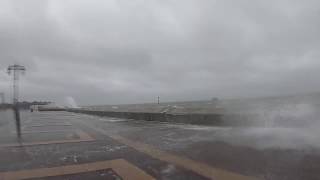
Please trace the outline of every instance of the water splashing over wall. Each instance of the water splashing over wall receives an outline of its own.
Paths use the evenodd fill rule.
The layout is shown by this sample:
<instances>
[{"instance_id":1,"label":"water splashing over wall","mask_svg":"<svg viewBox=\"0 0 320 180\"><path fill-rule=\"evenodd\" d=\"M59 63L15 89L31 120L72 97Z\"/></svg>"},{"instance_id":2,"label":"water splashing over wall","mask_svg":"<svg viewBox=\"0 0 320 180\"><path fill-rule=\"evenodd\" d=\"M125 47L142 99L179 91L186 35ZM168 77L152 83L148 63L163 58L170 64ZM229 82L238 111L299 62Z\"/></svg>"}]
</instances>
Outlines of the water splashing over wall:
<instances>
[{"instance_id":1,"label":"water splashing over wall","mask_svg":"<svg viewBox=\"0 0 320 180\"><path fill-rule=\"evenodd\" d=\"M65 98L67 99L66 100L67 106L68 106L72 108L79 108L79 107L73 97L69 96Z\"/></svg>"}]
</instances>

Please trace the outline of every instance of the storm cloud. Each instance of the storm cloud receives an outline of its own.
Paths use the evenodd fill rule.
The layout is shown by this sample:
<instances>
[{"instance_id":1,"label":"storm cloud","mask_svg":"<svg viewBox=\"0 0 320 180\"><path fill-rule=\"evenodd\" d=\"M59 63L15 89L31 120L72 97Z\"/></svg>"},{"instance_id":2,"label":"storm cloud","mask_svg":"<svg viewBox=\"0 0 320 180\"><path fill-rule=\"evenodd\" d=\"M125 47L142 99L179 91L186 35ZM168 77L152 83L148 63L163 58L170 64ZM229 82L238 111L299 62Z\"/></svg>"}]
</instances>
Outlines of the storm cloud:
<instances>
[{"instance_id":1,"label":"storm cloud","mask_svg":"<svg viewBox=\"0 0 320 180\"><path fill-rule=\"evenodd\" d=\"M320 91L320 84L318 78L320 74L320 2L315 0L272 0L268 1L256 0L130 0L30 0L26 1L10 0L0 0L0 88L9 98L11 78L6 73L7 66L14 63L19 63L27 68L26 76L21 77L21 95L23 100L49 100L64 104L66 97L72 97L80 104L109 104L155 102L158 95L164 101L209 99L213 97L252 97Z\"/></svg>"}]
</instances>

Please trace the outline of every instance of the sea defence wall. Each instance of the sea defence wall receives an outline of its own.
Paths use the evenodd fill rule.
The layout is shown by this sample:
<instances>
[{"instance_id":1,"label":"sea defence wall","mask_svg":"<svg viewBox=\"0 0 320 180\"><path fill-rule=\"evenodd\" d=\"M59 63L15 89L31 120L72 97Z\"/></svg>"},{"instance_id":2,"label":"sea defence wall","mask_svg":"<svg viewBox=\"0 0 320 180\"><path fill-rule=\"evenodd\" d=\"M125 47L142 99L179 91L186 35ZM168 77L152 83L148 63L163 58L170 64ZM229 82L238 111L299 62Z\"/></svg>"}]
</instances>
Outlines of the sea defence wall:
<instances>
[{"instance_id":1,"label":"sea defence wall","mask_svg":"<svg viewBox=\"0 0 320 180\"><path fill-rule=\"evenodd\" d=\"M121 112L105 111L101 111L82 109L67 109L67 111L77 113L81 113L85 114L101 116L119 118L131 119L135 120L154 121L164 122L181 123L199 125L222 126L254 126L258 125L257 122L253 121L252 118L248 118L247 116L236 115L214 114L176 114L160 113L138 112Z\"/></svg>"}]
</instances>

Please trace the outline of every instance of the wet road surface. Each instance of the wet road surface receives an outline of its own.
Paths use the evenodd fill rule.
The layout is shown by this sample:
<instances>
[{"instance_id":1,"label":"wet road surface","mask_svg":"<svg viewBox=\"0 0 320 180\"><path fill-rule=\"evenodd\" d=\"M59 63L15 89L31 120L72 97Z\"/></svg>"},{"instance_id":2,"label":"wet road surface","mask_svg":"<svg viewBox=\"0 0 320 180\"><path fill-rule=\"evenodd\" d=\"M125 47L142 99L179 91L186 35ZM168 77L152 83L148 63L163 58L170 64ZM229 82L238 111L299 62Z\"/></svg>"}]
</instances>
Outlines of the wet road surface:
<instances>
[{"instance_id":1,"label":"wet road surface","mask_svg":"<svg viewBox=\"0 0 320 180\"><path fill-rule=\"evenodd\" d=\"M316 130L310 129L270 128L223 128L139 121L92 116L63 112L22 112L22 139L18 140L15 134L14 123L11 111L2 111L0 123L0 179L18 179L22 177L26 179L171 179L252 179L296 180L305 179L313 180L320 179L320 150Z\"/></svg>"}]
</instances>

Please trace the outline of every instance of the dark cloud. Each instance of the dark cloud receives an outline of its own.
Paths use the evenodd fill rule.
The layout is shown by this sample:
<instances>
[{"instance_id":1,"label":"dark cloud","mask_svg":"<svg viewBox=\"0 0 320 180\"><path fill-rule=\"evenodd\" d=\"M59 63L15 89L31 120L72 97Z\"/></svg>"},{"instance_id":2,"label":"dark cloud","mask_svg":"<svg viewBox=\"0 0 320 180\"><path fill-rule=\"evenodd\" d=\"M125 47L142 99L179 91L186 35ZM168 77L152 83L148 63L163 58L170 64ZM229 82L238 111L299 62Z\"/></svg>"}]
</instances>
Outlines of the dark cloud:
<instances>
[{"instance_id":1,"label":"dark cloud","mask_svg":"<svg viewBox=\"0 0 320 180\"><path fill-rule=\"evenodd\" d=\"M164 101L207 99L214 97L243 97L287 94L320 90L320 83L317 83L317 78L320 74L320 20L320 2L313 0L302 1L288 0L258 1L206 0L163 1L157 0L136 0L104 1L68 0L64 1L34 0L23 2L16 0L0 0L0 65L2 70L0 74L0 89L9 94L10 77L5 74L5 67L16 62L27 66L27 74L21 79L22 99L46 99L64 103L67 97L72 96L81 104L105 104L147 102L155 101L159 94Z\"/></svg>"}]
</instances>

